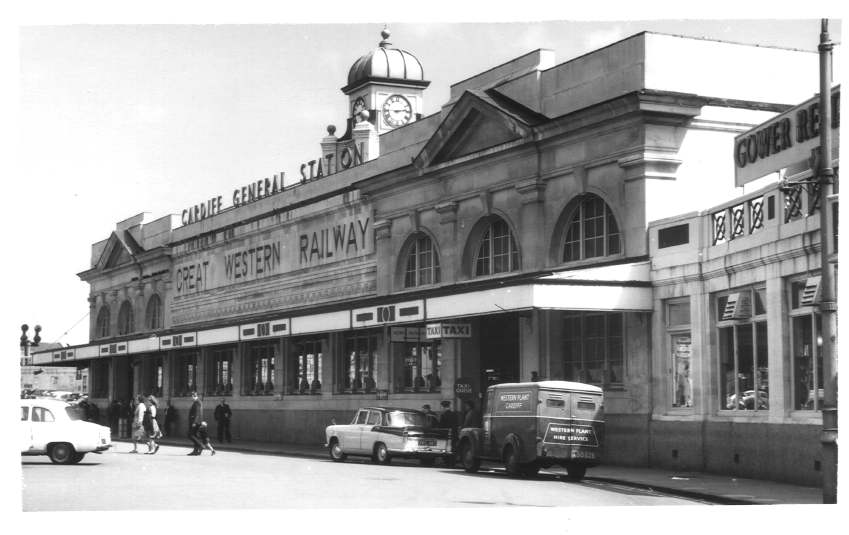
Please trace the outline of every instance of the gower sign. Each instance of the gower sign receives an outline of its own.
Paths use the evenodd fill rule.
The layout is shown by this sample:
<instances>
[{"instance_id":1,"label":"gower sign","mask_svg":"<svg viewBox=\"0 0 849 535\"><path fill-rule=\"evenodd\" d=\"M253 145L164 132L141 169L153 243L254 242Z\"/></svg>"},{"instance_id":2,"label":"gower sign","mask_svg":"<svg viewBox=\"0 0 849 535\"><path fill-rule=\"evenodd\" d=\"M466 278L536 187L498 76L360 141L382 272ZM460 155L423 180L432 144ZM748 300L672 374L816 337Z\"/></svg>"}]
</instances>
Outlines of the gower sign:
<instances>
[{"instance_id":1,"label":"gower sign","mask_svg":"<svg viewBox=\"0 0 849 535\"><path fill-rule=\"evenodd\" d=\"M819 146L820 124L819 96L815 96L807 101L736 137L734 145L735 183L737 187L800 162L806 161L811 155L811 150ZM839 147L838 133L839 127L840 85L832 88L831 100L832 110L831 128L834 132L834 148Z\"/></svg>"}]
</instances>

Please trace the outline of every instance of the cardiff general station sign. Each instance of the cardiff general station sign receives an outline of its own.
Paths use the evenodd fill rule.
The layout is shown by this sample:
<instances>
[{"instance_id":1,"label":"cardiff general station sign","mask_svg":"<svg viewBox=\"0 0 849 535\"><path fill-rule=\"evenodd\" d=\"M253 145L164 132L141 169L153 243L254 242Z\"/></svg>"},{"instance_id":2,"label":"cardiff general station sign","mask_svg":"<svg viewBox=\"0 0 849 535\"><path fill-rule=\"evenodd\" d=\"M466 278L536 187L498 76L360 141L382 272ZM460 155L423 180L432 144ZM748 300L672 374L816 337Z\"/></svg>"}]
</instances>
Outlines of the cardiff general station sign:
<instances>
[{"instance_id":1,"label":"cardiff general station sign","mask_svg":"<svg viewBox=\"0 0 849 535\"><path fill-rule=\"evenodd\" d=\"M820 145L820 125L819 95L736 137L734 145L735 183L737 187L782 169L806 160L811 156L811 151ZM831 100L832 114L831 127L834 132L834 153L839 146L840 98L840 85L832 87Z\"/></svg>"}]
</instances>

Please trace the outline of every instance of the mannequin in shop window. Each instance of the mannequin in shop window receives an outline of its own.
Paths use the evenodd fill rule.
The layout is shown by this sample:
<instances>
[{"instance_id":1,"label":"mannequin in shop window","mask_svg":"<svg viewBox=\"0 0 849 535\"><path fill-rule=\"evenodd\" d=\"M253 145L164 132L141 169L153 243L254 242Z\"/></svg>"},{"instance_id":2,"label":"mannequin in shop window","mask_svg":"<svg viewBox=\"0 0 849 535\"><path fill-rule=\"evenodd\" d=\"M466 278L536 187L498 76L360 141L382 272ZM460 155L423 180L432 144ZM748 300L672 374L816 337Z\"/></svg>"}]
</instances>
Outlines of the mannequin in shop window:
<instances>
[{"instance_id":1,"label":"mannequin in shop window","mask_svg":"<svg viewBox=\"0 0 849 535\"><path fill-rule=\"evenodd\" d=\"M441 386L441 382L437 374L432 372L427 375L427 385L429 390L433 390Z\"/></svg>"},{"instance_id":2,"label":"mannequin in shop window","mask_svg":"<svg viewBox=\"0 0 849 535\"><path fill-rule=\"evenodd\" d=\"M307 392L308 391L310 386L308 381L306 377L303 377L300 382L299 389L299 393L303 394Z\"/></svg>"},{"instance_id":3,"label":"mannequin in shop window","mask_svg":"<svg viewBox=\"0 0 849 535\"><path fill-rule=\"evenodd\" d=\"M310 389L311 393L316 393L320 392L321 388L321 383L318 379L314 379L310 385Z\"/></svg>"},{"instance_id":4,"label":"mannequin in shop window","mask_svg":"<svg viewBox=\"0 0 849 535\"><path fill-rule=\"evenodd\" d=\"M414 380L414 390L418 391L420 389L425 387L425 382L424 378L420 375L417 375Z\"/></svg>"},{"instance_id":5,"label":"mannequin in shop window","mask_svg":"<svg viewBox=\"0 0 849 535\"><path fill-rule=\"evenodd\" d=\"M359 377L355 377L353 381L351 386L352 390L360 390L362 387L362 382Z\"/></svg>"}]
</instances>

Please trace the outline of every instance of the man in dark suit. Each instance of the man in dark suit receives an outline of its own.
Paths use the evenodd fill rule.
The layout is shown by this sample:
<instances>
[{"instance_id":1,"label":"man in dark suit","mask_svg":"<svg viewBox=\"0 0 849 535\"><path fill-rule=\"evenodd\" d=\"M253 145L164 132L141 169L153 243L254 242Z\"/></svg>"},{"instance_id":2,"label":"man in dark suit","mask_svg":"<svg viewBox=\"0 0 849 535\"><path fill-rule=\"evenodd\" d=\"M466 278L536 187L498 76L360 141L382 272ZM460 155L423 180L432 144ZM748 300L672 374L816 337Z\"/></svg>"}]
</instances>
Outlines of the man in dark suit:
<instances>
[{"instance_id":1,"label":"man in dark suit","mask_svg":"<svg viewBox=\"0 0 849 535\"><path fill-rule=\"evenodd\" d=\"M218 406L215 408L214 415L217 425L217 436L219 443L222 443L225 438L228 443L232 442L230 430L230 422L232 415L231 410L225 399L222 398Z\"/></svg>"},{"instance_id":2,"label":"man in dark suit","mask_svg":"<svg viewBox=\"0 0 849 535\"><path fill-rule=\"evenodd\" d=\"M193 444L193 451L186 455L194 456L200 455L203 449L203 444L197 435L200 425L203 420L203 409L202 404L196 392L192 392L191 396L193 400L189 413L188 423L189 425L188 435Z\"/></svg>"}]
</instances>

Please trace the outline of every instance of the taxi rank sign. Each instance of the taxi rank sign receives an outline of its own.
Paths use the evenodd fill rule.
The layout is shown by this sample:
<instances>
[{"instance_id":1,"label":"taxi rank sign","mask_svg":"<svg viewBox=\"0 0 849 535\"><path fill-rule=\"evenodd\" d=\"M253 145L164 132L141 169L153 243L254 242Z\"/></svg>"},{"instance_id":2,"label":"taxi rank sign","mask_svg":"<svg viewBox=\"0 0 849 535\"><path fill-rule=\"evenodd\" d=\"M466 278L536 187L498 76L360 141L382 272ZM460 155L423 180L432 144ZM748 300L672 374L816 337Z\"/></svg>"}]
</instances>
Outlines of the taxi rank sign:
<instances>
[{"instance_id":1,"label":"taxi rank sign","mask_svg":"<svg viewBox=\"0 0 849 535\"><path fill-rule=\"evenodd\" d=\"M819 146L820 125L819 96L815 96L807 101L736 137L734 142L735 186L740 187L750 182L798 163L806 161L811 155L811 151ZM840 85L833 87L831 95L833 112L831 126L834 131L834 148L839 147L839 125Z\"/></svg>"}]
</instances>

